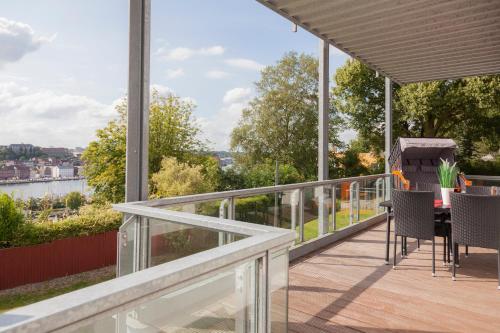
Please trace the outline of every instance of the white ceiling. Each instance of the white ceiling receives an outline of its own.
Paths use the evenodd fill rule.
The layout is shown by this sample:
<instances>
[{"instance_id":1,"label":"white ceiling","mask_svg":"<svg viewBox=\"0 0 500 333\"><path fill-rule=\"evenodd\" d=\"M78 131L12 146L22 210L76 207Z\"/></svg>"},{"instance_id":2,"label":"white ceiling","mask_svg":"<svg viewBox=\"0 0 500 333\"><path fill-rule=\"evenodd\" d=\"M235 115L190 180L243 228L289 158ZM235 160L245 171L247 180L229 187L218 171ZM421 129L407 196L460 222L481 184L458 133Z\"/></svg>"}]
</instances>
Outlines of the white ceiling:
<instances>
[{"instance_id":1,"label":"white ceiling","mask_svg":"<svg viewBox=\"0 0 500 333\"><path fill-rule=\"evenodd\" d=\"M500 73L500 0L256 0L319 37L326 39L334 46L365 63L382 74L401 84L405 83L457 78Z\"/></svg>"}]
</instances>

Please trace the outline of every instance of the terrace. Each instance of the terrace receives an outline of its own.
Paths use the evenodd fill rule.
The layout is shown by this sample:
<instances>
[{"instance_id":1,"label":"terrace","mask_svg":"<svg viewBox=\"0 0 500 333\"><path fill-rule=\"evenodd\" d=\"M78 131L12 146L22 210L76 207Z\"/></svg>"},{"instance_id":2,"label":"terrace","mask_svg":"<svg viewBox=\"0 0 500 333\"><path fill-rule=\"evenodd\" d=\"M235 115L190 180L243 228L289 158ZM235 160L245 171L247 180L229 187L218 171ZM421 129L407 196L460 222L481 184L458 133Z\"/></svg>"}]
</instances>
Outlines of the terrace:
<instances>
[{"instance_id":1,"label":"terrace","mask_svg":"<svg viewBox=\"0 0 500 333\"><path fill-rule=\"evenodd\" d=\"M420 250L416 250L416 241L408 240L408 257L400 261L401 251L397 251L398 269L385 265L385 212L378 204L389 198L393 185L388 162L392 142L392 82L405 83L500 73L500 7L496 1L407 2L379 1L350 3L346 1L257 0L320 38L320 94L318 168L319 181L154 200L147 201L149 61L150 0L130 0L130 50L127 155L127 202L114 207L124 213L124 222L119 231L118 268L116 279L5 313L0 318L0 332L309 332L447 332L466 331L496 332L500 326L500 299L497 289L497 251L471 248L468 258L462 255L456 281L451 280L450 265L440 265L442 244L437 243L437 277L430 275L430 242L422 242ZM328 180L328 47L330 43L369 65L386 78L386 174ZM474 184L500 186L500 177L468 176ZM245 204L248 198L259 199L252 205Z\"/></svg>"}]
</instances>

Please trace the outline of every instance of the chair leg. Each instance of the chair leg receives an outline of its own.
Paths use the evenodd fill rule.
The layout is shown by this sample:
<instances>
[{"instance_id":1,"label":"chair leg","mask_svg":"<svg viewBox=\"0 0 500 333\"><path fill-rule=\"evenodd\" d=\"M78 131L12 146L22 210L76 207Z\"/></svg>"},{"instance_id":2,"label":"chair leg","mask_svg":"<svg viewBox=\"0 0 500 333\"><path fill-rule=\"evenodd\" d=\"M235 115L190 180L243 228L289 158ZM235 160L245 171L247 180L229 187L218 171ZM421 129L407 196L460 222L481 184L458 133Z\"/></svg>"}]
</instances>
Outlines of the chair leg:
<instances>
[{"instance_id":1,"label":"chair leg","mask_svg":"<svg viewBox=\"0 0 500 333\"><path fill-rule=\"evenodd\" d=\"M432 276L434 277L436 276L435 271L435 237L433 237L432 240Z\"/></svg>"},{"instance_id":2,"label":"chair leg","mask_svg":"<svg viewBox=\"0 0 500 333\"><path fill-rule=\"evenodd\" d=\"M468 245L466 245L465 250L465 257L468 257L469 253Z\"/></svg>"},{"instance_id":3,"label":"chair leg","mask_svg":"<svg viewBox=\"0 0 500 333\"><path fill-rule=\"evenodd\" d=\"M401 236L401 249L400 254L402 259L404 256L404 238L405 237Z\"/></svg>"},{"instance_id":4,"label":"chair leg","mask_svg":"<svg viewBox=\"0 0 500 333\"><path fill-rule=\"evenodd\" d=\"M449 235L447 238L448 247L447 252L447 258L448 256L447 261L449 265L451 261L451 250L452 252L451 238Z\"/></svg>"},{"instance_id":5,"label":"chair leg","mask_svg":"<svg viewBox=\"0 0 500 333\"><path fill-rule=\"evenodd\" d=\"M500 246L498 250L497 256L498 264L497 262L498 272L498 285L497 289L500 290Z\"/></svg>"},{"instance_id":6,"label":"chair leg","mask_svg":"<svg viewBox=\"0 0 500 333\"><path fill-rule=\"evenodd\" d=\"M417 251L421 250L420 249L420 239L417 239Z\"/></svg>"},{"instance_id":7,"label":"chair leg","mask_svg":"<svg viewBox=\"0 0 500 333\"><path fill-rule=\"evenodd\" d=\"M447 246L447 240L446 236L444 237L443 238L443 265L447 264L446 263L446 258L447 250L446 252Z\"/></svg>"},{"instance_id":8,"label":"chair leg","mask_svg":"<svg viewBox=\"0 0 500 333\"><path fill-rule=\"evenodd\" d=\"M405 257L409 256L408 255L407 239L407 238L406 236L405 238L405 242L404 246L405 252Z\"/></svg>"},{"instance_id":9,"label":"chair leg","mask_svg":"<svg viewBox=\"0 0 500 333\"><path fill-rule=\"evenodd\" d=\"M396 267L396 257L397 241L397 237L396 233L394 233L395 237L394 238L393 255L393 269L397 268Z\"/></svg>"},{"instance_id":10,"label":"chair leg","mask_svg":"<svg viewBox=\"0 0 500 333\"><path fill-rule=\"evenodd\" d=\"M457 251L457 247L455 243L454 244L452 239L453 258L452 267L452 280L455 281L456 277L456 261Z\"/></svg>"}]
</instances>

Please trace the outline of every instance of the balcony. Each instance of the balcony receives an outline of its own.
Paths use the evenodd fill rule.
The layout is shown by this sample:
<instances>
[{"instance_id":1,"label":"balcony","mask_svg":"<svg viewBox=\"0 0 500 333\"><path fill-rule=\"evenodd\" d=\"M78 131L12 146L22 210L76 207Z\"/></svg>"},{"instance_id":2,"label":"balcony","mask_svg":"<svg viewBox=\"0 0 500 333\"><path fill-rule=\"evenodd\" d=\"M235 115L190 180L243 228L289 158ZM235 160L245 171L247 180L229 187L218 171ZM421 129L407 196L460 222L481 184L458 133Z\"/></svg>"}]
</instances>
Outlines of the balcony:
<instances>
[{"instance_id":1,"label":"balcony","mask_svg":"<svg viewBox=\"0 0 500 333\"><path fill-rule=\"evenodd\" d=\"M454 283L451 279L450 267L438 265L437 278L432 278L430 272L430 243L423 243L418 252L415 241L408 241L408 257L400 262L396 271L384 263L385 239L385 214L377 208L386 195L386 174L360 177L205 194L116 205L116 209L124 213L125 221L120 230L118 278L110 281L8 312L0 317L0 332L44 332L62 330L70 332L301 332L386 332L390 331L433 332L473 331L494 332L500 323L498 312L500 301L497 294L496 252L472 248L468 258L462 257L463 264ZM249 198L271 198L259 201L272 204L247 211ZM499 185L499 177L472 177L477 182ZM247 216L247 222L237 221L232 218ZM325 226L317 216L323 214Z\"/></svg>"},{"instance_id":2,"label":"balcony","mask_svg":"<svg viewBox=\"0 0 500 333\"><path fill-rule=\"evenodd\" d=\"M423 243L419 252L411 239L408 244L408 257L400 261L401 251L395 254L400 262L396 271L384 263L386 213L378 205L390 195L391 185L388 160L392 143L392 85L500 73L498 46L498 5L492 2L430 2L425 6L393 1L360 2L349 6L347 0L311 4L303 0L257 0L264 5L320 39L318 137L318 181L306 183L170 198L148 201L148 128L150 0L130 0L130 24L126 191L127 203L116 205L116 209L125 215L119 233L117 278L106 282L8 312L0 316L0 332L276 332L455 332L496 332L500 326L500 299L498 295L495 251L472 249L468 258L462 257L456 281L452 283L449 265L438 266L436 279L431 276L429 243ZM328 180L329 44L366 63L385 78L385 140L386 174ZM477 183L499 186L499 177L468 177ZM443 245L438 243L438 259Z\"/></svg>"}]
</instances>

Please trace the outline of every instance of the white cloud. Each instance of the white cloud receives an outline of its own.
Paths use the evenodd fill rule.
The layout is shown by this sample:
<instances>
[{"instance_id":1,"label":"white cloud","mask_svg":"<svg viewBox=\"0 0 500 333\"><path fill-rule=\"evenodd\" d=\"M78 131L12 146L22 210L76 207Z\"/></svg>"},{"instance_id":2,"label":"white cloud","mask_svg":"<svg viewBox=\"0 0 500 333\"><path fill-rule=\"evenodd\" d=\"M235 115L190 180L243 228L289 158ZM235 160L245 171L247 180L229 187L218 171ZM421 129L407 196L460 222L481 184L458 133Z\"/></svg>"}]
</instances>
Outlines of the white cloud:
<instances>
[{"instance_id":1,"label":"white cloud","mask_svg":"<svg viewBox=\"0 0 500 333\"><path fill-rule=\"evenodd\" d=\"M225 61L228 65L239 68L258 71L262 70L265 66L255 61L250 59L240 58L234 58L232 59L228 59Z\"/></svg>"},{"instance_id":2,"label":"white cloud","mask_svg":"<svg viewBox=\"0 0 500 333\"><path fill-rule=\"evenodd\" d=\"M172 79L174 79L182 76L185 74L183 69L182 68L179 68L175 69L168 69L167 72L167 78Z\"/></svg>"},{"instance_id":3,"label":"white cloud","mask_svg":"<svg viewBox=\"0 0 500 333\"><path fill-rule=\"evenodd\" d=\"M188 59L196 55L207 56L222 55L226 50L221 46L217 45L210 47L197 49L184 47L179 47L169 50L162 47L155 52L155 55L161 56L168 60L179 61L183 61Z\"/></svg>"},{"instance_id":4,"label":"white cloud","mask_svg":"<svg viewBox=\"0 0 500 333\"><path fill-rule=\"evenodd\" d=\"M222 55L225 51L225 50L222 46L216 45L218 46L215 46L207 48L203 48L199 50L199 53L203 55Z\"/></svg>"},{"instance_id":5,"label":"white cloud","mask_svg":"<svg viewBox=\"0 0 500 333\"><path fill-rule=\"evenodd\" d=\"M224 71L218 70L211 70L207 72L206 72L205 76L208 78L213 79L222 79L228 77L230 74Z\"/></svg>"},{"instance_id":6,"label":"white cloud","mask_svg":"<svg viewBox=\"0 0 500 333\"><path fill-rule=\"evenodd\" d=\"M63 146L67 147L84 146L95 137L95 129L102 128L110 120L117 116L114 106L121 101L116 99L110 106L85 96L65 94L59 94L49 90L33 90L9 81L9 83L0 84L0 117L4 123L10 125L0 127L1 144L5 144L17 142L28 142L43 146Z\"/></svg>"},{"instance_id":7,"label":"white cloud","mask_svg":"<svg viewBox=\"0 0 500 333\"><path fill-rule=\"evenodd\" d=\"M171 60L173 60L182 61L192 57L195 53L196 52L192 49L182 47L178 47L166 53L166 59Z\"/></svg>"},{"instance_id":8,"label":"white cloud","mask_svg":"<svg viewBox=\"0 0 500 333\"><path fill-rule=\"evenodd\" d=\"M45 43L50 42L55 39L55 35L51 37L37 37L31 27L27 24L21 22L13 21L0 17L0 67L2 64L15 62L19 60L28 53L36 51Z\"/></svg>"},{"instance_id":9,"label":"white cloud","mask_svg":"<svg viewBox=\"0 0 500 333\"><path fill-rule=\"evenodd\" d=\"M252 94L252 89L250 88L234 88L232 89L227 91L225 94L223 98L223 102L224 104L228 104L239 103L248 99Z\"/></svg>"},{"instance_id":10,"label":"white cloud","mask_svg":"<svg viewBox=\"0 0 500 333\"><path fill-rule=\"evenodd\" d=\"M154 93L152 92L155 91L161 96L162 96L166 97L170 95L175 94L173 90L170 88L169 87L158 84L153 84L151 85L150 86L150 93Z\"/></svg>"},{"instance_id":11,"label":"white cloud","mask_svg":"<svg viewBox=\"0 0 500 333\"><path fill-rule=\"evenodd\" d=\"M230 135L232 130L237 124L241 116L242 110L247 107L249 102L253 96L252 90L249 88L235 88L226 92L223 97L223 107L214 115L210 117L201 117L198 119L201 126L204 138L210 141L213 148L219 150L225 150L229 149L230 143Z\"/></svg>"}]
</instances>

